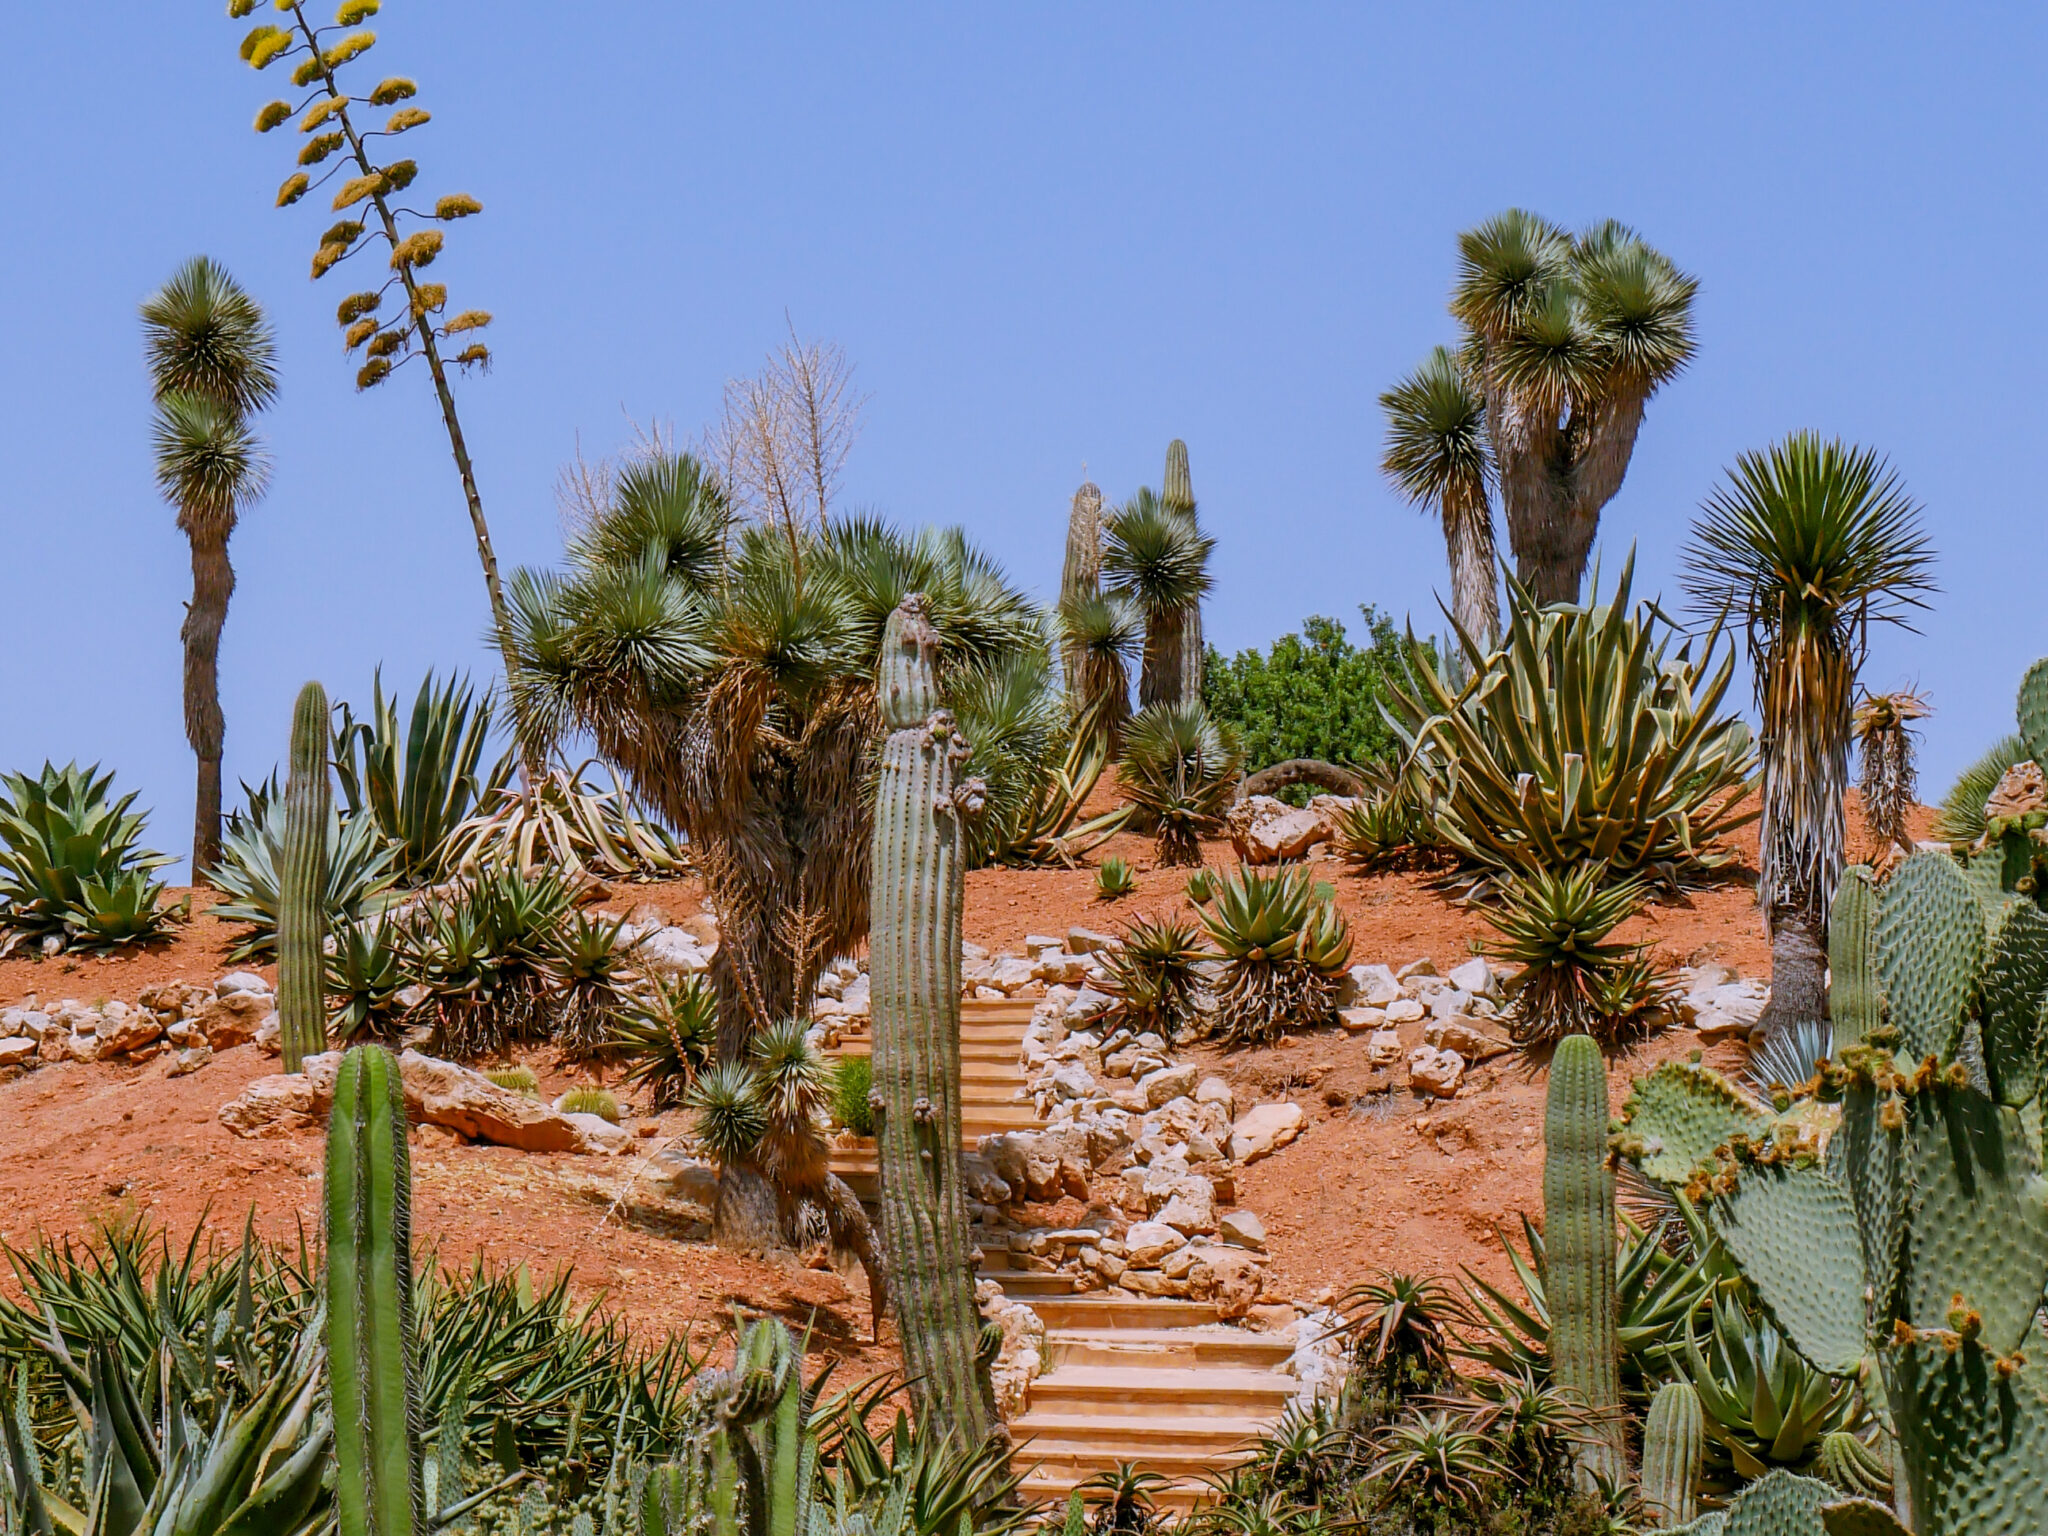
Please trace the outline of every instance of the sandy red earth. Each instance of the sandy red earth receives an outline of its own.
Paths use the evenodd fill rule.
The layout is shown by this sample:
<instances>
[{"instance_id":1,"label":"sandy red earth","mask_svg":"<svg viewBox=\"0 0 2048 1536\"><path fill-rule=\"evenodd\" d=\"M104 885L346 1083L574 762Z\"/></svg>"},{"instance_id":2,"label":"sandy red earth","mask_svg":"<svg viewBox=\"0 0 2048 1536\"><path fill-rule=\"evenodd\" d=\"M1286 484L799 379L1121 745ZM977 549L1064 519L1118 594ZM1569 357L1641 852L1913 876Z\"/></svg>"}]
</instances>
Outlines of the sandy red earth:
<instances>
[{"instance_id":1,"label":"sandy red earth","mask_svg":"<svg viewBox=\"0 0 2048 1536\"><path fill-rule=\"evenodd\" d=\"M1453 1274L1462 1266L1505 1276L1494 1229L1540 1207L1543 1070L1510 1056L1476 1069L1456 1101L1442 1104L1394 1091L1364 1064L1365 1041L1331 1029L1261 1053L1196 1052L1237 1087L1240 1108L1262 1097L1291 1097L1311 1110L1302 1139L1240 1174L1239 1199L1267 1222L1275 1289L1304 1305L1383 1269ZM217 1108L276 1063L247 1045L221 1054L201 1072L172 1080L163 1058L140 1065L51 1065L0 1086L0 1241L15 1245L140 1216L180 1237L202 1220L231 1243L252 1208L260 1232L286 1241L317 1221L323 1144L315 1131L243 1141L219 1124ZM844 1356L853 1376L895 1364L893 1331L870 1341L864 1283L824 1270L735 1256L612 1208L609 1196L639 1165L633 1160L532 1156L501 1148L423 1142L416 1152L416 1231L447 1260L525 1262L539 1275L572 1266L578 1285L645 1330L694 1329L708 1344L739 1308L813 1326L815 1346ZM1137 893L1111 904L1093 899L1093 870L986 870L968 877L967 937L993 951L1078 925L1114 932L1133 915L1186 908L1186 870L1154 868L1150 842L1122 834L1097 854L1121 854L1137 869ZM1402 964L1426 955L1448 969L1486 939L1484 919L1437 893L1426 870L1360 875L1332 858L1315 861L1352 925L1355 960ZM207 983L226 970L237 929L199 912L174 941L122 958L10 959L0 963L0 1000L133 998L145 984L175 978ZM1741 835L1734 877L1718 887L1648 907L1622 930L1671 965L1718 961L1749 975L1768 972L1768 950L1753 903L1754 835ZM1610 1083L1617 1106L1632 1075L1700 1047L1691 1031L1675 1028L1613 1058ZM701 888L689 880L619 888L615 905L652 901L678 919L701 909ZM550 1096L573 1080L545 1056L531 1060ZM1743 1048L1728 1043L1709 1050L1710 1063L1738 1068ZM1230 864L1227 844L1204 849L1212 866ZM1852 802L1850 850L1862 849L1862 828Z\"/></svg>"}]
</instances>

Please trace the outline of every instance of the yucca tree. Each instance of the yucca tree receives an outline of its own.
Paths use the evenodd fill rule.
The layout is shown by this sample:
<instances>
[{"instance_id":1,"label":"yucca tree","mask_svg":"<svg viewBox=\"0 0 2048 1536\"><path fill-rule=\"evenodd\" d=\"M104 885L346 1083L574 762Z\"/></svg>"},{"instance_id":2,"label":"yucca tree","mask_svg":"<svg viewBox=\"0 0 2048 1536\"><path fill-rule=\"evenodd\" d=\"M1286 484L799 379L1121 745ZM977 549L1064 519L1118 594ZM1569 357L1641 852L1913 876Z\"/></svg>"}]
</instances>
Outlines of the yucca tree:
<instances>
[{"instance_id":1,"label":"yucca tree","mask_svg":"<svg viewBox=\"0 0 2048 1536\"><path fill-rule=\"evenodd\" d=\"M261 308L220 265L203 255L189 260L140 307L156 408L153 441L158 487L177 510L177 526L189 542L194 587L180 635L184 646L183 704L186 736L199 762L191 865L195 883L203 883L220 858L224 718L219 699L218 662L220 638L235 582L228 546L241 514L261 496L267 480L267 458L248 418L274 400L278 386L273 332Z\"/></svg>"},{"instance_id":2,"label":"yucca tree","mask_svg":"<svg viewBox=\"0 0 2048 1536\"><path fill-rule=\"evenodd\" d=\"M1139 707L1183 703L1189 618L1213 583L1207 567L1215 542L1201 533L1193 517L1148 488L1142 488L1108 521L1102 570L1110 592L1127 597L1143 616L1145 630L1139 690Z\"/></svg>"},{"instance_id":3,"label":"yucca tree","mask_svg":"<svg viewBox=\"0 0 2048 1536\"><path fill-rule=\"evenodd\" d=\"M1451 616L1467 636L1489 651L1498 644L1500 633L1497 561L1489 487L1492 470L1486 439L1484 403L1449 350L1439 346L1413 375L1379 397L1389 422L1382 469L1410 501L1437 515L1444 535L1451 580Z\"/></svg>"},{"instance_id":4,"label":"yucca tree","mask_svg":"<svg viewBox=\"0 0 2048 1536\"><path fill-rule=\"evenodd\" d=\"M1135 603L1122 593L1071 596L1063 599L1058 615L1061 651L1067 667L1071 699L1078 721L1104 733L1112 756L1120 754L1124 731L1130 718L1130 663L1140 655L1145 639L1145 618Z\"/></svg>"},{"instance_id":5,"label":"yucca tree","mask_svg":"<svg viewBox=\"0 0 2048 1536\"><path fill-rule=\"evenodd\" d=\"M1933 556L1913 500L1876 452L1799 432L1761 453L1741 454L1724 485L1708 496L1687 552L1689 590L1701 612L1745 615L1762 733L1759 895L1773 943L1772 996L1760 1024L1773 1035L1799 1021L1826 1019L1827 916L1844 863L1844 815L1856 680L1873 623L1905 624L1906 610L1924 606Z\"/></svg>"},{"instance_id":6,"label":"yucca tree","mask_svg":"<svg viewBox=\"0 0 2048 1536\"><path fill-rule=\"evenodd\" d=\"M1542 603L1577 601L1602 510L1617 492L1627 471L1648 398L1687 364L1695 349L1692 312L1697 283L1625 226L1608 220L1577 236L1527 211L1512 209L1459 236L1459 272L1450 307L1465 333L1455 361L1483 406L1486 440L1518 576ZM1416 378L1430 373L1438 361L1433 356Z\"/></svg>"},{"instance_id":7,"label":"yucca tree","mask_svg":"<svg viewBox=\"0 0 2048 1536\"><path fill-rule=\"evenodd\" d=\"M1020 650L1046 651L1044 617L957 530L906 536L872 520L843 517L790 541L785 530L736 525L717 477L688 454L654 453L618 475L610 506L572 546L564 573L518 572L511 586L522 720L547 738L585 728L642 799L689 839L722 924L712 977L719 1001L721 1058L740 1059L754 1031L798 1012L826 959L853 951L867 930L871 751L879 729L872 674L886 616L910 592L924 592L942 640L942 665L956 674L994 670Z\"/></svg>"}]
</instances>

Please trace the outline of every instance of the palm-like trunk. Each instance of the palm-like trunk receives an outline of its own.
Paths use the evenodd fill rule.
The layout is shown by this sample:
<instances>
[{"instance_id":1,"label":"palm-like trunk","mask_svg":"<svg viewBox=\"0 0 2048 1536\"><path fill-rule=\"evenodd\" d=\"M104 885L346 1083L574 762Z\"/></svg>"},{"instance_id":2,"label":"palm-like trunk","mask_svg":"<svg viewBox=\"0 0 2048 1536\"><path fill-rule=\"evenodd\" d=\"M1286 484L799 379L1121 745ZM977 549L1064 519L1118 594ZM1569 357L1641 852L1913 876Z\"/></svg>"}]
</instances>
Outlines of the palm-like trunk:
<instances>
[{"instance_id":1,"label":"palm-like trunk","mask_svg":"<svg viewBox=\"0 0 2048 1536\"><path fill-rule=\"evenodd\" d=\"M1442 512L1451 584L1453 618L1469 638L1490 651L1498 645L1500 636L1497 561L1491 510L1483 486L1469 488L1478 494L1446 495Z\"/></svg>"},{"instance_id":2,"label":"palm-like trunk","mask_svg":"<svg viewBox=\"0 0 2048 1536\"><path fill-rule=\"evenodd\" d=\"M1568 423L1560 424L1555 409L1535 404L1490 382L1487 392L1488 432L1498 471L1504 517L1519 578L1539 603L1577 603L1603 510L1622 485L1642 421L1647 395L1641 388L1620 390L1574 408Z\"/></svg>"},{"instance_id":3,"label":"palm-like trunk","mask_svg":"<svg viewBox=\"0 0 2048 1536\"><path fill-rule=\"evenodd\" d=\"M186 736L199 762L191 864L194 885L204 884L220 858L224 718L219 699L218 660L220 636L235 583L225 536L208 531L191 536L193 590L181 632L184 648L183 711Z\"/></svg>"},{"instance_id":4,"label":"palm-like trunk","mask_svg":"<svg viewBox=\"0 0 2048 1536\"><path fill-rule=\"evenodd\" d=\"M1183 652L1184 615L1177 609L1148 610L1139 687L1139 705L1141 709L1161 704L1172 705L1181 702L1184 673Z\"/></svg>"},{"instance_id":5,"label":"palm-like trunk","mask_svg":"<svg viewBox=\"0 0 2048 1536\"><path fill-rule=\"evenodd\" d=\"M1827 944L1826 925L1807 909L1787 905L1774 912L1771 919L1772 961L1770 998L1756 1026L1766 1037L1776 1035L1801 1022L1826 1020L1829 1016L1825 980Z\"/></svg>"}]
</instances>

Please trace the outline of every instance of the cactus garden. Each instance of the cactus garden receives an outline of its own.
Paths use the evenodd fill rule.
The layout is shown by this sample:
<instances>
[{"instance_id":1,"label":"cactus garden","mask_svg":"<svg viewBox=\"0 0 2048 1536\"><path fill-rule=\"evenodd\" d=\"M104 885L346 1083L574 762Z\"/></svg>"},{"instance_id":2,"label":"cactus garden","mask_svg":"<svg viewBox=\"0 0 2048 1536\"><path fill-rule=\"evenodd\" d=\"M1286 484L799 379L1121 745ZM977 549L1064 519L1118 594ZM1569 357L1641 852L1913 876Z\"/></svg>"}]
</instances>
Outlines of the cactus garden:
<instances>
[{"instance_id":1,"label":"cactus garden","mask_svg":"<svg viewBox=\"0 0 2048 1536\"><path fill-rule=\"evenodd\" d=\"M636 10L620 24L517 6L509 26L409 0L229 0L124 14L120 47L87 49L40 14L19 28L22 177L49 234L0 249L22 295L7 435L10 688L0 691L0 1536L2020 1536L2048 1531L2048 661L2040 628L1973 599L2039 542L1992 431L2011 399L1977 281L1920 279L1973 230L1969 197L1840 212L1776 178L1822 163L1828 196L1912 197L1914 155L1889 142L1869 194L1868 102L1821 76L1769 90L1775 60L1874 49L1897 134L1936 157L1944 196L2029 135L1983 105L2032 101L2011 31L1957 50L1859 13L1730 65L1676 13L1538 39L1515 17L1125 16ZM1698 163L1679 197L1636 159L1669 139ZM1884 224L1890 287L1840 232ZM1517 157L1542 129L1598 154ZM1986 80L1923 88L1951 51Z\"/></svg>"}]
</instances>

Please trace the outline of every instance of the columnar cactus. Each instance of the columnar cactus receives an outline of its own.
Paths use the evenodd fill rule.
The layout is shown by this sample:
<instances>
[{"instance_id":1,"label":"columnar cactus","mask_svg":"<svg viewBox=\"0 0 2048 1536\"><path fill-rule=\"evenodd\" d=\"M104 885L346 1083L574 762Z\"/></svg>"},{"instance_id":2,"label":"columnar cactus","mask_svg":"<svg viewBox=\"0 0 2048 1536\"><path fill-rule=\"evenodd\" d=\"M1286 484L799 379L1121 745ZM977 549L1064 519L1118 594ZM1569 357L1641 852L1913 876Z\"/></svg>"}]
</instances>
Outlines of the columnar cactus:
<instances>
[{"instance_id":1,"label":"columnar cactus","mask_svg":"<svg viewBox=\"0 0 2048 1536\"><path fill-rule=\"evenodd\" d=\"M1705 1439L1703 1409L1696 1390L1687 1382L1676 1381L1663 1385L1653 1399L1645 1426L1640 1488L1644 1507L1655 1525L1667 1529L1695 1519L1697 1512L1697 1487L1703 1463Z\"/></svg>"},{"instance_id":2,"label":"columnar cactus","mask_svg":"<svg viewBox=\"0 0 2048 1536\"><path fill-rule=\"evenodd\" d=\"M1198 597L1181 616L1180 664L1181 674L1179 698L1182 703L1196 703L1202 699L1204 678L1205 648L1201 603ZM1196 503L1192 489L1187 446L1183 440L1176 438L1168 446L1160 500L1171 510L1178 511L1191 521L1196 519Z\"/></svg>"},{"instance_id":3,"label":"columnar cactus","mask_svg":"<svg viewBox=\"0 0 2048 1536\"><path fill-rule=\"evenodd\" d=\"M328 708L321 684L309 681L300 692L294 710L279 887L278 958L280 1050L286 1072L299 1072L304 1057L327 1049L324 980L326 833L331 796L328 772Z\"/></svg>"},{"instance_id":4,"label":"columnar cactus","mask_svg":"<svg viewBox=\"0 0 2048 1536\"><path fill-rule=\"evenodd\" d=\"M1063 604L1091 599L1099 596L1102 559L1102 492L1091 482L1084 482L1076 491L1072 500L1061 584L1061 600ZM1079 690L1078 670L1080 659L1077 655L1064 655L1063 660L1067 688L1071 695Z\"/></svg>"},{"instance_id":5,"label":"columnar cactus","mask_svg":"<svg viewBox=\"0 0 2048 1536\"><path fill-rule=\"evenodd\" d=\"M1602 1479L1618 1485L1627 1473L1618 1412L1621 1404L1615 1267L1616 1235L1614 1176L1608 1161L1608 1105L1605 1066L1597 1043L1589 1036L1577 1033L1561 1041L1551 1061L1545 1124L1544 1200L1546 1265L1545 1284L1551 1317L1550 1346L1556 1383L1601 1417L1597 1432L1580 1450L1580 1473L1589 1488Z\"/></svg>"},{"instance_id":6,"label":"columnar cactus","mask_svg":"<svg viewBox=\"0 0 2048 1536\"><path fill-rule=\"evenodd\" d=\"M412 1365L410 1218L408 1126L398 1061L380 1046L351 1049L342 1059L335 1084L328 1134L325 1199L329 1365L334 1421L336 1500L340 1536L409 1536L425 1527Z\"/></svg>"},{"instance_id":7,"label":"columnar cactus","mask_svg":"<svg viewBox=\"0 0 2048 1536\"><path fill-rule=\"evenodd\" d=\"M878 704L888 732L875 795L870 936L873 1059L883 1234L905 1365L920 1413L947 1427L965 1448L979 1447L995 1425L988 1371L977 1355L981 1324L974 1297L973 1256L960 1177L961 1137L959 1015L965 816L979 807L979 782L955 783L956 768L969 751L940 702L934 672L938 642L921 595L911 595L891 614L884 632L878 671Z\"/></svg>"},{"instance_id":8,"label":"columnar cactus","mask_svg":"<svg viewBox=\"0 0 2048 1536\"><path fill-rule=\"evenodd\" d=\"M1829 932L1829 972L1828 1009L1837 1050L1864 1039L1881 1021L1881 996L1875 972L1873 922L1878 902L1869 867L1858 865L1845 869L1831 908Z\"/></svg>"},{"instance_id":9,"label":"columnar cactus","mask_svg":"<svg viewBox=\"0 0 2048 1536\"><path fill-rule=\"evenodd\" d=\"M1814 1367L1836 1375L1878 1372L1897 1445L1899 1512L1920 1536L1978 1536L2035 1529L2048 1505L2048 1367L2038 1360L2036 1314L2048 1281L2048 1191L2040 1129L2044 999L2048 999L2048 921L2030 899L1971 878L1947 853L1919 853L1903 862L1875 901L1872 962L1882 1019L1822 1074L1822 1094L1841 1103L1841 1123L1824 1142L1808 1105L1779 1117L1756 1105L1708 1151L1683 1105L1712 1096L1715 1116L1726 1117L1725 1087L1702 1068L1660 1068L1631 1101L1617 1146L1651 1173L1706 1199L1727 1249L1781 1329ZM1687 1146L1693 1166L1675 1169L1671 1146Z\"/></svg>"}]
</instances>

